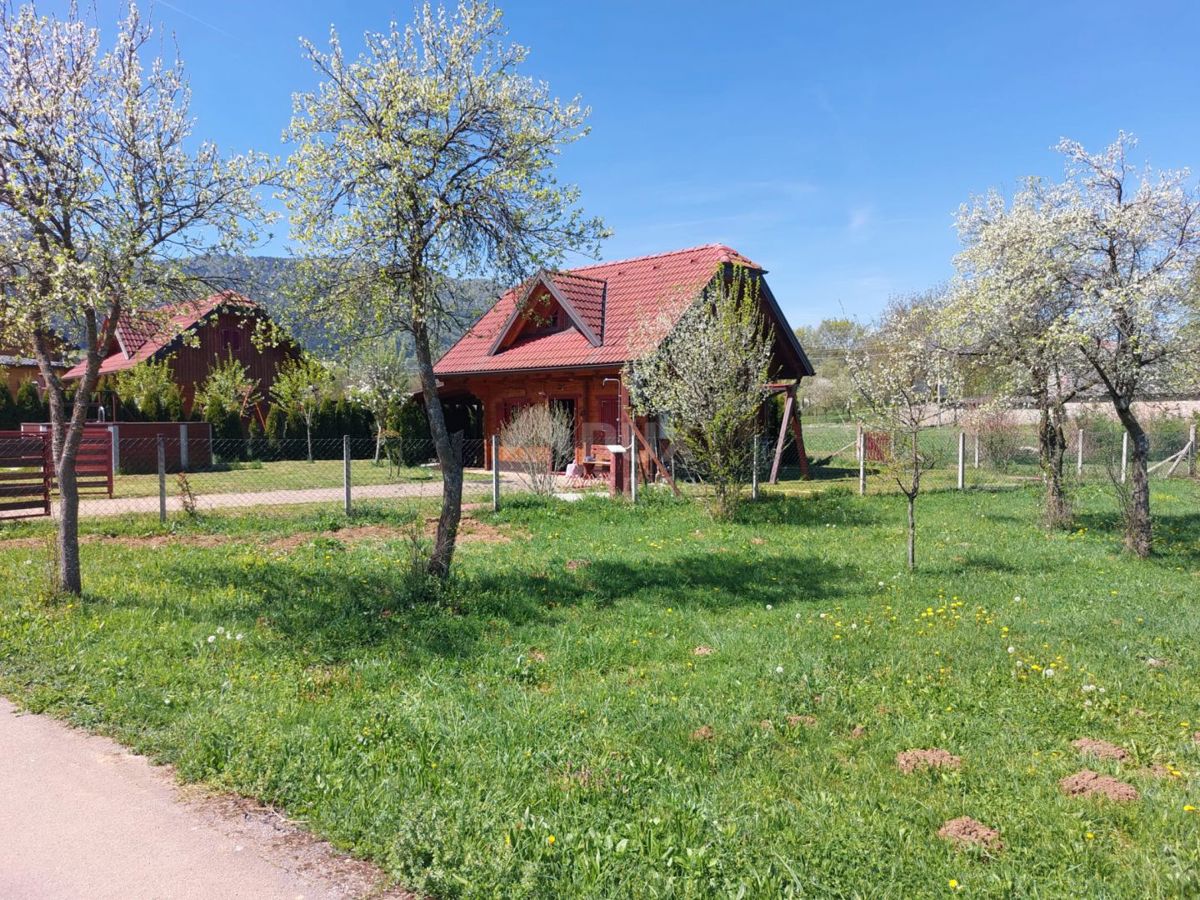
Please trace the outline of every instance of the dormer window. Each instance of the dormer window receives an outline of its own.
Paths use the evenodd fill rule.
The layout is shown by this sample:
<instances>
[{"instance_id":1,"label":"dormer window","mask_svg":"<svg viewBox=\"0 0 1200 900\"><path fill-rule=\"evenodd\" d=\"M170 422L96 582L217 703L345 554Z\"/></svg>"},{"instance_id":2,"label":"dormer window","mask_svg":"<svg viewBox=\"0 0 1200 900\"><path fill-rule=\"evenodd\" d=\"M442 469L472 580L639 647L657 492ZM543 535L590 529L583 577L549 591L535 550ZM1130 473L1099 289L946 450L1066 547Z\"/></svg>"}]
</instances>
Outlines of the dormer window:
<instances>
[{"instance_id":1,"label":"dormer window","mask_svg":"<svg viewBox=\"0 0 1200 900\"><path fill-rule=\"evenodd\" d=\"M513 310L497 335L489 351L489 355L494 355L525 341L573 329L594 348L602 344L605 281L564 273L551 273L543 271L534 277L515 302Z\"/></svg>"}]
</instances>

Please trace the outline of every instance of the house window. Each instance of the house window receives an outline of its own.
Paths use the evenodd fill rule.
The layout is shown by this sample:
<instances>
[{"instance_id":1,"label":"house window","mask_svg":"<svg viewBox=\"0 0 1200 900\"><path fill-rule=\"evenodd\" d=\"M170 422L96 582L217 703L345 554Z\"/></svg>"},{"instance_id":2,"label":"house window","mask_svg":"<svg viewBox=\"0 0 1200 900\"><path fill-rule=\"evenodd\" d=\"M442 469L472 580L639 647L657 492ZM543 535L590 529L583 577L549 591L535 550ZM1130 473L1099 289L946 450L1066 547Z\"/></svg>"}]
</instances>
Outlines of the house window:
<instances>
[{"instance_id":1,"label":"house window","mask_svg":"<svg viewBox=\"0 0 1200 900\"><path fill-rule=\"evenodd\" d=\"M511 422L520 411L529 405L528 401L522 400L503 400L501 406L501 415L500 426L502 427Z\"/></svg>"},{"instance_id":2,"label":"house window","mask_svg":"<svg viewBox=\"0 0 1200 900\"><path fill-rule=\"evenodd\" d=\"M242 334L240 330L233 328L223 328L221 331L221 347L222 351L240 352L242 348Z\"/></svg>"}]
</instances>

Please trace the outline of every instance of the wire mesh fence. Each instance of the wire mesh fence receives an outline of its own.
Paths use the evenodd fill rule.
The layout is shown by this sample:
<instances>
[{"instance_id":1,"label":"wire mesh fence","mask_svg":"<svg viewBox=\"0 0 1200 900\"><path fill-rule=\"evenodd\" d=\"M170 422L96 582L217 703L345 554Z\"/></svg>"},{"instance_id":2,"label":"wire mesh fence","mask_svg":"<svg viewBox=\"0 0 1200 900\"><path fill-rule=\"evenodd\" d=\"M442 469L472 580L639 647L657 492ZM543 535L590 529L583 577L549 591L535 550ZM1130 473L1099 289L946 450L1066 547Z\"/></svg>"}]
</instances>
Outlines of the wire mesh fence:
<instances>
[{"instance_id":1,"label":"wire mesh fence","mask_svg":"<svg viewBox=\"0 0 1200 900\"><path fill-rule=\"evenodd\" d=\"M389 508L437 505L443 494L443 476L433 441L360 438L212 439L120 437L105 443L102 436L89 439L88 477L81 482L80 520L129 515L163 519L204 514L265 515L313 510L351 512L366 505ZM538 492L573 500L593 494L625 494L671 485L694 494L709 489L703 469L687 457L665 429L624 448L607 447L558 457L547 448L507 446L497 439L461 441L464 506L491 506L502 498ZM806 489L839 482L874 492L896 490L890 471L895 436L848 421L804 422L803 454L792 429L781 437L759 434L742 455L738 477L746 486L799 485ZM947 425L922 430L919 439L925 489L994 489L1038 482L1042 478L1037 425L1007 422L1003 427L964 428ZM0 519L54 515L59 506L47 435L0 433ZM1106 419L1073 421L1066 434L1063 468L1066 477L1082 482L1128 478L1133 450L1120 424ZM1162 419L1148 425L1151 478L1197 476L1196 419Z\"/></svg>"},{"instance_id":2,"label":"wire mesh fence","mask_svg":"<svg viewBox=\"0 0 1200 900\"><path fill-rule=\"evenodd\" d=\"M96 480L80 490L80 520L129 515L142 515L163 518L209 513L264 515L310 509L352 511L357 504L410 504L440 500L443 488L442 474L432 440L377 442L373 439L213 439L209 441L184 441L168 438L124 438L112 443L107 462L112 478ZM481 469L483 441L467 441L462 444L464 504L488 502L492 496L492 476ZM24 473L32 473L31 443L49 438L25 435L21 449L26 455ZM55 483L46 480L49 513L56 512L59 498ZM9 477L18 470L5 469Z\"/></svg>"}]
</instances>

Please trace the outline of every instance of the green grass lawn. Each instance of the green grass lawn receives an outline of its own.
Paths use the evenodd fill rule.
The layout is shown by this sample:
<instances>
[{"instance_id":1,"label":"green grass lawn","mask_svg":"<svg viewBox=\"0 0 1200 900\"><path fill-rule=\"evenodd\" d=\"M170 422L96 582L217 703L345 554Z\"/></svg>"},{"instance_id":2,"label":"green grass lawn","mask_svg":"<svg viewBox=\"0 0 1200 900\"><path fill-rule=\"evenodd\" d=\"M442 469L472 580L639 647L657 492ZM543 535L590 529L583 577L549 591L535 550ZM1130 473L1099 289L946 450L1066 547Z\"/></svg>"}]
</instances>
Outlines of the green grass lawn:
<instances>
[{"instance_id":1,"label":"green grass lawn","mask_svg":"<svg viewBox=\"0 0 1200 900\"><path fill-rule=\"evenodd\" d=\"M1154 482L1160 555L1144 563L1123 556L1110 492L1084 487L1076 532L1049 535L1037 529L1037 491L933 494L920 499L920 573L903 571L903 502L895 496L857 497L836 488L816 497L770 496L732 525L716 525L697 507L654 497L637 510L601 499L476 514L511 539L464 543L458 584L436 604L421 603L404 574L411 558L401 514L365 510L377 540L364 541L331 513L176 524L179 540L163 542L148 522L94 523L83 552L88 596L80 603L46 601L45 525L19 526L0 550L0 690L31 708L62 716L178 766L179 775L274 802L342 845L378 861L401 882L440 897L946 896L1049 897L1197 896L1200 887L1200 719L1200 484ZM1142 793L1132 804L1062 796L1057 781L1085 767L1121 778ZM935 835L944 821L966 814L1000 830L1002 851L956 850ZM942 748L962 758L961 770L900 774L894 756L909 748ZM1132 754L1126 763L1080 759L1070 742L1083 736L1113 741Z\"/></svg>"}]
</instances>

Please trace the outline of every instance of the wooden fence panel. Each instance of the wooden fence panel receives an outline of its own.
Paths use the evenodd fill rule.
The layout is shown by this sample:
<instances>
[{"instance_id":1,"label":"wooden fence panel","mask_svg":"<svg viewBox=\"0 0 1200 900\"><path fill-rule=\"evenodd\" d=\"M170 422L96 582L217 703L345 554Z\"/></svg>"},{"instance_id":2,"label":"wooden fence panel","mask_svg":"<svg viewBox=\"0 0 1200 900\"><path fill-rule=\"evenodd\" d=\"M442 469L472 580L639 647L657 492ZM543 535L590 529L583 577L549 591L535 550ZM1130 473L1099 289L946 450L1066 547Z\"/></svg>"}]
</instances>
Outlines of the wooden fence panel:
<instances>
[{"instance_id":1,"label":"wooden fence panel","mask_svg":"<svg viewBox=\"0 0 1200 900\"><path fill-rule=\"evenodd\" d=\"M886 432L865 432L866 460L872 462L885 462L891 457L892 447L891 435Z\"/></svg>"},{"instance_id":2,"label":"wooden fence panel","mask_svg":"<svg viewBox=\"0 0 1200 900\"><path fill-rule=\"evenodd\" d=\"M112 434L107 431L86 432L81 440L76 462L77 483L80 494L106 494L109 498L113 496L114 484ZM57 490L57 479L54 486Z\"/></svg>"},{"instance_id":3,"label":"wooden fence panel","mask_svg":"<svg viewBox=\"0 0 1200 900\"><path fill-rule=\"evenodd\" d=\"M0 432L0 518L20 518L51 515L50 497L51 492L48 442L44 436L17 432Z\"/></svg>"}]
</instances>

